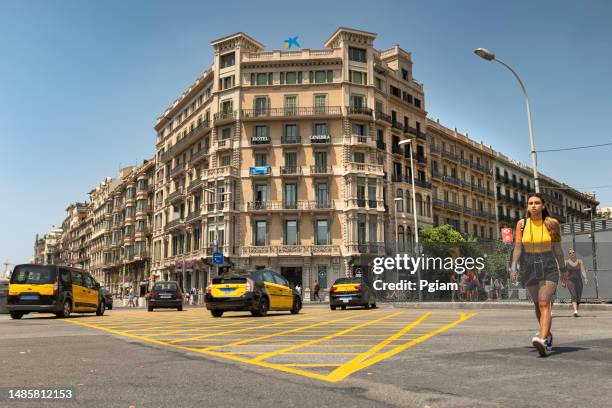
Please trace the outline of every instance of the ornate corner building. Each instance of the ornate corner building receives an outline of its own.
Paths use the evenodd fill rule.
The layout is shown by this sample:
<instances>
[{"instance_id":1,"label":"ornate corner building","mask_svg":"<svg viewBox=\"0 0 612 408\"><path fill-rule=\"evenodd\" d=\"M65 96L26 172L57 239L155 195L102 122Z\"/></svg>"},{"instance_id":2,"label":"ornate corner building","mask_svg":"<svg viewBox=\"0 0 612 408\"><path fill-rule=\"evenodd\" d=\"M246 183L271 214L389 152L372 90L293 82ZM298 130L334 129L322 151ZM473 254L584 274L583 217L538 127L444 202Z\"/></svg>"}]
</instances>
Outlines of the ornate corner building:
<instances>
[{"instance_id":1,"label":"ornate corner building","mask_svg":"<svg viewBox=\"0 0 612 408\"><path fill-rule=\"evenodd\" d=\"M412 77L411 54L396 46L382 52L374 48L375 34L341 27L329 39L322 50L275 51L265 52L262 44L241 32L211 42L215 52L214 63L163 114L156 123L155 217L153 241L153 270L162 278L187 279L190 287L203 287L206 279L219 272L211 263L212 252L223 252L225 262L217 269L251 270L270 267L303 286L319 280L322 287L358 267L366 274L374 257L409 250L414 228L410 211L417 211L419 227L433 225L430 175L426 155L426 116L423 86ZM417 201L415 210L409 200L411 185L410 147L412 151ZM394 236L396 216L404 239L396 246ZM400 190L405 204L393 199ZM400 146L399 141L411 139L409 144Z\"/></svg>"}]
</instances>

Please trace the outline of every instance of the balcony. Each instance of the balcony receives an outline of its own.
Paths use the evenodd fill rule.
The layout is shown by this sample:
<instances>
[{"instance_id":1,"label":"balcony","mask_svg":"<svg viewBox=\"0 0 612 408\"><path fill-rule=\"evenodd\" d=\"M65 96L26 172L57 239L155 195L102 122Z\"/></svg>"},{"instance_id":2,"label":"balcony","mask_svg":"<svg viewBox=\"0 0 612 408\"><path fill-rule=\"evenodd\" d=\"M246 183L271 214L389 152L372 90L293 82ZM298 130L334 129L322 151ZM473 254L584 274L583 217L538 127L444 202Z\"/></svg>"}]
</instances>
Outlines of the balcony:
<instances>
[{"instance_id":1,"label":"balcony","mask_svg":"<svg viewBox=\"0 0 612 408\"><path fill-rule=\"evenodd\" d=\"M149 259L150 257L150 255L148 251L143 251L135 253L134 252L133 259L136 261Z\"/></svg>"},{"instance_id":2,"label":"balcony","mask_svg":"<svg viewBox=\"0 0 612 408\"><path fill-rule=\"evenodd\" d=\"M442 177L441 173L440 173L437 171L432 170L432 178L441 179Z\"/></svg>"},{"instance_id":3,"label":"balcony","mask_svg":"<svg viewBox=\"0 0 612 408\"><path fill-rule=\"evenodd\" d=\"M403 154L402 151L401 147L398 145L394 145L396 144L392 145L392 149L391 150L393 154L401 155Z\"/></svg>"},{"instance_id":4,"label":"balcony","mask_svg":"<svg viewBox=\"0 0 612 408\"><path fill-rule=\"evenodd\" d=\"M413 135L422 140L426 140L426 134L425 134L418 129L410 127L411 126L405 126L403 129L404 133L408 133Z\"/></svg>"},{"instance_id":5,"label":"balcony","mask_svg":"<svg viewBox=\"0 0 612 408\"><path fill-rule=\"evenodd\" d=\"M365 163L348 162L344 165L345 167L345 172L348 173L358 172L359 173L366 173L379 176L383 176L384 174L382 165Z\"/></svg>"},{"instance_id":6,"label":"balcony","mask_svg":"<svg viewBox=\"0 0 612 408\"><path fill-rule=\"evenodd\" d=\"M421 179L415 178L414 181L415 185L424 188L429 189L433 188L432 187L431 183Z\"/></svg>"},{"instance_id":7,"label":"balcony","mask_svg":"<svg viewBox=\"0 0 612 408\"><path fill-rule=\"evenodd\" d=\"M169 177L172 178L176 177L182 173L186 171L186 166L182 165L177 165L176 167L170 170Z\"/></svg>"},{"instance_id":8,"label":"balcony","mask_svg":"<svg viewBox=\"0 0 612 408\"><path fill-rule=\"evenodd\" d=\"M299 166L281 166L280 169L280 175L285 176L301 176L302 174L302 168Z\"/></svg>"},{"instance_id":9,"label":"balcony","mask_svg":"<svg viewBox=\"0 0 612 408\"><path fill-rule=\"evenodd\" d=\"M165 226L165 231L167 232L184 226L184 220L180 218L168 222Z\"/></svg>"},{"instance_id":10,"label":"balcony","mask_svg":"<svg viewBox=\"0 0 612 408\"><path fill-rule=\"evenodd\" d=\"M390 124L392 124L392 118L391 116L379 111L377 111L376 113L375 111L375 116L376 120L381 120L386 122Z\"/></svg>"},{"instance_id":11,"label":"balcony","mask_svg":"<svg viewBox=\"0 0 612 408\"><path fill-rule=\"evenodd\" d=\"M223 150L229 150L233 149L233 146L234 144L232 139L222 139L217 141L217 149L218 151Z\"/></svg>"},{"instance_id":12,"label":"balcony","mask_svg":"<svg viewBox=\"0 0 612 408\"><path fill-rule=\"evenodd\" d=\"M332 170L331 166L320 166L314 165L316 166L310 166L310 174L313 175L330 175L332 174Z\"/></svg>"},{"instance_id":13,"label":"balcony","mask_svg":"<svg viewBox=\"0 0 612 408\"><path fill-rule=\"evenodd\" d=\"M475 185L472 185L471 188L472 191L485 195L486 195L487 191L486 188L479 186Z\"/></svg>"},{"instance_id":14,"label":"balcony","mask_svg":"<svg viewBox=\"0 0 612 408\"><path fill-rule=\"evenodd\" d=\"M250 140L251 145L270 145L271 143L271 137L267 135L263 136L259 136L253 135Z\"/></svg>"},{"instance_id":15,"label":"balcony","mask_svg":"<svg viewBox=\"0 0 612 408\"><path fill-rule=\"evenodd\" d=\"M249 175L252 177L267 177L271 175L271 167L269 166L253 166L249 168Z\"/></svg>"},{"instance_id":16,"label":"balcony","mask_svg":"<svg viewBox=\"0 0 612 408\"><path fill-rule=\"evenodd\" d=\"M450 183L459 186L461 186L461 180L455 177L449 176L442 176L442 180L447 183Z\"/></svg>"},{"instance_id":17,"label":"balcony","mask_svg":"<svg viewBox=\"0 0 612 408\"><path fill-rule=\"evenodd\" d=\"M475 162L470 162L469 166L471 168L481 172L489 174L490 173L490 169L488 166L484 166ZM509 181L506 177L505 179L505 183L509 184Z\"/></svg>"},{"instance_id":18,"label":"balcony","mask_svg":"<svg viewBox=\"0 0 612 408\"><path fill-rule=\"evenodd\" d=\"M230 122L236 119L237 113L236 115L236 111L222 111L224 112L219 112L214 114L214 119L215 125L227 122Z\"/></svg>"},{"instance_id":19,"label":"balcony","mask_svg":"<svg viewBox=\"0 0 612 408\"><path fill-rule=\"evenodd\" d=\"M165 204L168 205L173 202L184 198L185 194L183 188L184 187L179 187L178 189L173 192L169 194L165 201Z\"/></svg>"},{"instance_id":20,"label":"balcony","mask_svg":"<svg viewBox=\"0 0 612 408\"><path fill-rule=\"evenodd\" d=\"M336 245L268 245L266 246L241 246L239 250L241 256L262 256L266 257L291 256L340 256L341 254L340 247Z\"/></svg>"},{"instance_id":21,"label":"balcony","mask_svg":"<svg viewBox=\"0 0 612 408\"><path fill-rule=\"evenodd\" d=\"M350 208L363 208L376 209L384 207L384 200L367 200L364 198L357 198L353 197L345 200L346 202L346 206Z\"/></svg>"},{"instance_id":22,"label":"balcony","mask_svg":"<svg viewBox=\"0 0 612 408\"><path fill-rule=\"evenodd\" d=\"M310 140L311 144L327 144L331 143L331 135L326 134L324 135L312 135L310 136Z\"/></svg>"},{"instance_id":23,"label":"balcony","mask_svg":"<svg viewBox=\"0 0 612 408\"><path fill-rule=\"evenodd\" d=\"M186 218L186 222L189 223L194 221L198 221L201 217L201 210L199 209L196 210L191 212Z\"/></svg>"},{"instance_id":24,"label":"balcony","mask_svg":"<svg viewBox=\"0 0 612 408\"><path fill-rule=\"evenodd\" d=\"M205 148L202 148L191 156L190 160L190 164L195 164L204 159L209 153L209 149L207 147L203 147Z\"/></svg>"},{"instance_id":25,"label":"balcony","mask_svg":"<svg viewBox=\"0 0 612 408\"><path fill-rule=\"evenodd\" d=\"M161 160L165 162L170 159L178 153L185 149L193 142L206 130L210 129L210 123L207 121L203 121L187 133L184 137L179 140L172 146L166 151L162 153Z\"/></svg>"},{"instance_id":26,"label":"balcony","mask_svg":"<svg viewBox=\"0 0 612 408\"><path fill-rule=\"evenodd\" d=\"M383 150L386 150L386 143L380 140L377 140L376 143L376 148Z\"/></svg>"},{"instance_id":27,"label":"balcony","mask_svg":"<svg viewBox=\"0 0 612 408\"><path fill-rule=\"evenodd\" d=\"M353 146L362 146L375 147L374 141L368 136L366 135L359 135L353 134L351 135L350 144Z\"/></svg>"},{"instance_id":28,"label":"balcony","mask_svg":"<svg viewBox=\"0 0 612 408\"><path fill-rule=\"evenodd\" d=\"M349 115L362 115L372 117L372 109L370 108L358 106L347 106L346 108L348 116Z\"/></svg>"},{"instance_id":29,"label":"balcony","mask_svg":"<svg viewBox=\"0 0 612 408\"><path fill-rule=\"evenodd\" d=\"M418 155L417 154L416 159L419 164L426 164L427 162L427 158L423 155Z\"/></svg>"},{"instance_id":30,"label":"balcony","mask_svg":"<svg viewBox=\"0 0 612 408\"><path fill-rule=\"evenodd\" d=\"M392 120L392 124L391 122L393 128L403 131L404 127L401 123L395 120Z\"/></svg>"},{"instance_id":31,"label":"balcony","mask_svg":"<svg viewBox=\"0 0 612 408\"><path fill-rule=\"evenodd\" d=\"M202 179L211 179L232 176L239 177L240 175L239 169L233 166L221 166L223 167L211 168L202 170Z\"/></svg>"},{"instance_id":32,"label":"balcony","mask_svg":"<svg viewBox=\"0 0 612 408\"><path fill-rule=\"evenodd\" d=\"M188 187L189 192L192 192L197 189L202 187L204 183L204 180L201 178L197 178L192 180Z\"/></svg>"},{"instance_id":33,"label":"balcony","mask_svg":"<svg viewBox=\"0 0 612 408\"><path fill-rule=\"evenodd\" d=\"M431 154L434 154L439 155L441 151L440 150L436 145L432 144L430 146L430 150Z\"/></svg>"},{"instance_id":34,"label":"balcony","mask_svg":"<svg viewBox=\"0 0 612 408\"><path fill-rule=\"evenodd\" d=\"M302 144L301 137L296 135L289 136L291 135L284 135L282 136L281 137L281 144L284 145L298 145Z\"/></svg>"},{"instance_id":35,"label":"balcony","mask_svg":"<svg viewBox=\"0 0 612 408\"><path fill-rule=\"evenodd\" d=\"M363 244L355 243L350 243L346 245L347 252L351 254L367 254L380 255L384 255L385 251L384 244L382 241L377 243L361 243Z\"/></svg>"},{"instance_id":36,"label":"balcony","mask_svg":"<svg viewBox=\"0 0 612 408\"><path fill-rule=\"evenodd\" d=\"M300 117L341 116L342 114L341 106L322 106L320 107L296 107L274 108L246 109L241 109L241 119L245 120L261 118L277 118Z\"/></svg>"},{"instance_id":37,"label":"balcony","mask_svg":"<svg viewBox=\"0 0 612 408\"><path fill-rule=\"evenodd\" d=\"M470 208L466 206L463 206L461 210L464 214L468 215L472 215L473 214L473 210Z\"/></svg>"}]
</instances>

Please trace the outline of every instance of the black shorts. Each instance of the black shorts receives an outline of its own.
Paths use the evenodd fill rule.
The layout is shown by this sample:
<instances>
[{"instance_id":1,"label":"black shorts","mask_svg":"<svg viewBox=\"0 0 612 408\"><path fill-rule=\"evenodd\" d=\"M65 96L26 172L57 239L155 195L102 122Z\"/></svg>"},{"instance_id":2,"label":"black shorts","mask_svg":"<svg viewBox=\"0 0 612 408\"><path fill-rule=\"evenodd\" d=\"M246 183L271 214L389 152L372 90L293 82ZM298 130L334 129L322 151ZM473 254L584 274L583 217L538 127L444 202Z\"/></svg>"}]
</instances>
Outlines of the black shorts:
<instances>
[{"instance_id":1,"label":"black shorts","mask_svg":"<svg viewBox=\"0 0 612 408\"><path fill-rule=\"evenodd\" d=\"M559 281L559 272L556 260L551 250L550 252L536 253L523 252L521 255L520 266L520 279L521 283L524 287L537 285L542 281L550 281L556 283Z\"/></svg>"}]
</instances>

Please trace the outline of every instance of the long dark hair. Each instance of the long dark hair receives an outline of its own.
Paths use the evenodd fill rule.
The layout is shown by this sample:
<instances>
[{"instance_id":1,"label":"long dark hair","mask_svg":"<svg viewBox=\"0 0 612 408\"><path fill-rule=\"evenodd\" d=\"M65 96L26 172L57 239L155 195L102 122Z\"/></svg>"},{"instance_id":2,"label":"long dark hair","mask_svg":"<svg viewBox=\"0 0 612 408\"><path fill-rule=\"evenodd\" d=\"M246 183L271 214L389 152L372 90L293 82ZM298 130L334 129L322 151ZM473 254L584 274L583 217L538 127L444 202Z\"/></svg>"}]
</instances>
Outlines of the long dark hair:
<instances>
[{"instance_id":1,"label":"long dark hair","mask_svg":"<svg viewBox=\"0 0 612 408\"><path fill-rule=\"evenodd\" d=\"M527 204L530 198L535 197L539 198L543 204L542 213L542 219L551 236L553 242L561 242L560 226L558 220L551 216L546 205L546 201L543 196L539 193L529 193L527 199ZM527 205L526 214L527 217L530 218L531 214L530 214L528 205Z\"/></svg>"}]
</instances>

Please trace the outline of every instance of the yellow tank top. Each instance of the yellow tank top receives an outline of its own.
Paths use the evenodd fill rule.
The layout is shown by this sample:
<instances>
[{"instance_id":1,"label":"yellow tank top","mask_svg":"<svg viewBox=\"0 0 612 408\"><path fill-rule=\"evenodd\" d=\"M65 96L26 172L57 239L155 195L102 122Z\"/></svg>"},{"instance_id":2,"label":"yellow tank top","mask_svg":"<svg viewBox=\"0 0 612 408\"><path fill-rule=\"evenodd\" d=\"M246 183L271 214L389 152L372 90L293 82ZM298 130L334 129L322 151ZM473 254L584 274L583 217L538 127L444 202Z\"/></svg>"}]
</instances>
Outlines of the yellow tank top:
<instances>
[{"instance_id":1,"label":"yellow tank top","mask_svg":"<svg viewBox=\"0 0 612 408\"><path fill-rule=\"evenodd\" d=\"M550 234L543 221L544 220L531 220L529 217L522 233L522 241L523 247L526 252L532 253L547 252L552 250L552 239Z\"/></svg>"}]
</instances>

